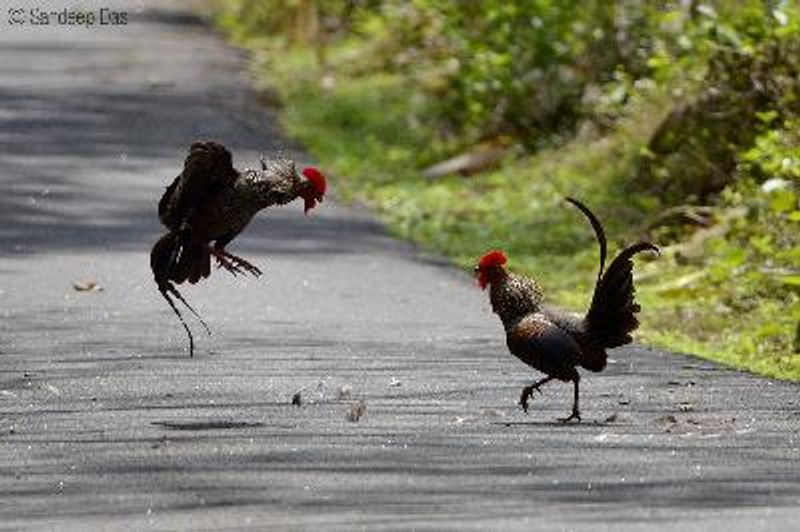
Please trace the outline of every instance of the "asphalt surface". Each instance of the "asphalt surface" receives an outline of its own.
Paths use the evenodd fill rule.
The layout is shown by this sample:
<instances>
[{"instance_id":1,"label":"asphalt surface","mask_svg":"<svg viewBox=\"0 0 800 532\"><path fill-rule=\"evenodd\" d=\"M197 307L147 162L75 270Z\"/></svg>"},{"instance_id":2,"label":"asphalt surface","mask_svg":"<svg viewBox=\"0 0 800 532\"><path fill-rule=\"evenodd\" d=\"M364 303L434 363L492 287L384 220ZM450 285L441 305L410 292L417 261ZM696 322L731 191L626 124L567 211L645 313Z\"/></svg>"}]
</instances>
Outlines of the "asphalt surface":
<instances>
[{"instance_id":1,"label":"asphalt surface","mask_svg":"<svg viewBox=\"0 0 800 532\"><path fill-rule=\"evenodd\" d=\"M583 424L561 425L553 420L569 412L571 386L551 383L526 416L515 406L521 387L536 376L506 352L499 321L468 275L389 237L368 214L327 202L309 217L298 204L266 212L230 247L266 270L261 279L232 278L221 271L184 293L214 329L210 339L193 320L198 345L195 359L187 358L184 332L154 288L148 265L149 246L160 234L154 208L164 185L179 172L187 145L199 137L219 139L233 149L236 165L254 165L260 152L286 151L300 156L250 90L245 58L227 46L198 20L161 2L130 2L127 27L12 26L0 12L0 400L0 529L421 529L558 529L792 530L800 517L800 406L797 386L739 374L696 359L636 347L614 350L607 372L583 375L582 394ZM367 407L359 421L346 419L359 400ZM75 291L75 282L96 282L103 290ZM290 404L296 391L302 395L302 407Z\"/></svg>"}]
</instances>

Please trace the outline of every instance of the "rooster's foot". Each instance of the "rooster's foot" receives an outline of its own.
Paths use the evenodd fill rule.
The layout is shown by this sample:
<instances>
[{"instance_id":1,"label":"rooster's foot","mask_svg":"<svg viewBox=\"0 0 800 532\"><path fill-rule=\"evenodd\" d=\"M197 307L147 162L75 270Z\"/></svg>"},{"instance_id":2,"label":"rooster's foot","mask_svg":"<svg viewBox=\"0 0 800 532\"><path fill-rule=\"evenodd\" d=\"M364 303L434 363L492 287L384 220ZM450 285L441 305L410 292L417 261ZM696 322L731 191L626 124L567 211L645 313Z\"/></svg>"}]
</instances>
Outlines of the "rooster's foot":
<instances>
[{"instance_id":1,"label":"rooster's foot","mask_svg":"<svg viewBox=\"0 0 800 532\"><path fill-rule=\"evenodd\" d=\"M241 273L244 273L240 268L226 258L219 256L215 256L216 260L216 264L218 268L223 268L225 269L235 276Z\"/></svg>"},{"instance_id":2,"label":"rooster's foot","mask_svg":"<svg viewBox=\"0 0 800 532\"><path fill-rule=\"evenodd\" d=\"M242 258L231 254L223 249L216 248L212 248L211 253L216 259L218 267L222 267L235 275L242 273L249 273L256 277L260 276L263 272L259 268Z\"/></svg>"},{"instance_id":3,"label":"rooster's foot","mask_svg":"<svg viewBox=\"0 0 800 532\"><path fill-rule=\"evenodd\" d=\"M574 419L578 422L582 421L581 420L580 412L576 409L572 411L572 412L569 417L563 418L559 418L558 421L562 423L566 423Z\"/></svg>"},{"instance_id":4,"label":"rooster's foot","mask_svg":"<svg viewBox=\"0 0 800 532\"><path fill-rule=\"evenodd\" d=\"M538 382L531 385L524 387L519 402L521 406L525 413L528 413L528 407L529 401L534 391L538 391L541 395L540 385L542 384Z\"/></svg>"}]
</instances>

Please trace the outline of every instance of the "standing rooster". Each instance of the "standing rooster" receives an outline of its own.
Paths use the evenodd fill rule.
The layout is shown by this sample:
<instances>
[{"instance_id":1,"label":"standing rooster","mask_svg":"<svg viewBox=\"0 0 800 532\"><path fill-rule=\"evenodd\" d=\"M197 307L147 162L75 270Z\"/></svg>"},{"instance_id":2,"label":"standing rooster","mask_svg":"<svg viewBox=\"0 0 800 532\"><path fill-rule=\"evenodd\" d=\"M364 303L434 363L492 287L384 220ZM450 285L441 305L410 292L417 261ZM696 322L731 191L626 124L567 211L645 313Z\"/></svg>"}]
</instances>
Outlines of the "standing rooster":
<instances>
[{"instance_id":1,"label":"standing rooster","mask_svg":"<svg viewBox=\"0 0 800 532\"><path fill-rule=\"evenodd\" d=\"M637 253L648 250L658 253L658 247L643 241L622 250L604 272L607 245L603 228L599 221L588 208L576 200L566 198L587 217L594 229L600 248L600 265L592 302L586 315L582 318L543 306L543 293L535 280L508 272L504 267L508 258L500 251L490 251L481 258L475 270L481 288L490 287L490 299L493 310L500 318L505 328L509 350L522 361L545 374L544 378L523 388L520 403L524 411L528 412L528 402L533 392L552 379L574 383L574 399L571 415L561 421L580 420L579 403L579 366L594 372L603 371L607 361L606 349L624 345L633 341L630 333L638 327L637 314L641 308L635 301L635 291L632 278L633 258Z\"/></svg>"},{"instance_id":2,"label":"standing rooster","mask_svg":"<svg viewBox=\"0 0 800 532\"><path fill-rule=\"evenodd\" d=\"M195 142L191 146L181 174L168 186L159 203L158 210L160 220L169 232L157 241L151 250L151 268L160 291L180 320L189 337L189 353L193 356L194 337L169 294L180 300L201 322L208 332L208 327L174 286L187 281L192 284L210 275L210 258L215 257L218 267L223 267L234 275L248 273L258 276L262 272L249 262L228 252L225 248L247 225L256 213L269 206L286 204L299 197L303 199L306 213L323 200L326 188L326 179L315 167L306 167L299 176L293 161L285 159L261 160L261 170L246 169L240 172L234 169L230 152L222 145L212 142Z\"/></svg>"}]
</instances>

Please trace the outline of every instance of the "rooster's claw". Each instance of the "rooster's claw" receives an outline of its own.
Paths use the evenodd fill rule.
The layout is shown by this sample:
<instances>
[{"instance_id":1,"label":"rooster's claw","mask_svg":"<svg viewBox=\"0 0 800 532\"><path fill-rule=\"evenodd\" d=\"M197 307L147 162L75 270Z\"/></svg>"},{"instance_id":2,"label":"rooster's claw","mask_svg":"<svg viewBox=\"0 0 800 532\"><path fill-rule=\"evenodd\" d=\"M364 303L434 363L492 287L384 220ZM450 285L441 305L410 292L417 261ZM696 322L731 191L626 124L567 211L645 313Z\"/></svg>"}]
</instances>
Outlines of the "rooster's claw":
<instances>
[{"instance_id":1,"label":"rooster's claw","mask_svg":"<svg viewBox=\"0 0 800 532\"><path fill-rule=\"evenodd\" d=\"M211 253L216 259L218 268L222 267L234 275L249 273L255 277L259 276L263 273L259 268L242 258L231 254L223 249L217 248L212 248Z\"/></svg>"},{"instance_id":2,"label":"rooster's claw","mask_svg":"<svg viewBox=\"0 0 800 532\"><path fill-rule=\"evenodd\" d=\"M528 412L528 408L529 400L532 395L534 390L542 394L541 390L539 388L539 382L534 384L530 385L523 388L519 403L526 414Z\"/></svg>"},{"instance_id":3,"label":"rooster's claw","mask_svg":"<svg viewBox=\"0 0 800 532\"><path fill-rule=\"evenodd\" d=\"M523 391L519 403L525 413L528 413L528 401L532 391L527 387L523 389Z\"/></svg>"},{"instance_id":4,"label":"rooster's claw","mask_svg":"<svg viewBox=\"0 0 800 532\"><path fill-rule=\"evenodd\" d=\"M568 417L564 418L559 418L558 421L562 423L566 423L574 419L578 421L576 422L581 422L581 417L579 411L575 410L573 410L573 412Z\"/></svg>"}]
</instances>

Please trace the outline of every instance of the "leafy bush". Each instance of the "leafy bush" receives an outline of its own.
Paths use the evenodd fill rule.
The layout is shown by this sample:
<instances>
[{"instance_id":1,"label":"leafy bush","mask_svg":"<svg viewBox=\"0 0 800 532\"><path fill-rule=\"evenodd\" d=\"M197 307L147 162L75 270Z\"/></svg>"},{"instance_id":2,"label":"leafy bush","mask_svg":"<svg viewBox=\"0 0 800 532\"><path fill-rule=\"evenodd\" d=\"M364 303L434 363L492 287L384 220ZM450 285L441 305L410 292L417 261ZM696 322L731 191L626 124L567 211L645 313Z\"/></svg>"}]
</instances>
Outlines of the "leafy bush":
<instances>
[{"instance_id":1,"label":"leafy bush","mask_svg":"<svg viewBox=\"0 0 800 532\"><path fill-rule=\"evenodd\" d=\"M734 181L741 174L736 171L742 152L748 150L762 133L776 131L787 121L800 116L800 31L788 31L778 18L763 11L746 10L739 26L733 24L709 26L704 37L707 49L714 49L707 62L699 94L679 100L653 134L641 159L638 176L640 187L666 198L672 203L684 201L705 201Z\"/></svg>"}]
</instances>

